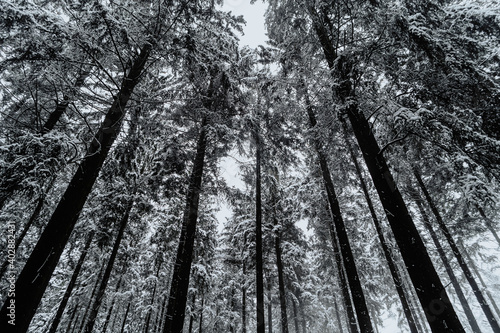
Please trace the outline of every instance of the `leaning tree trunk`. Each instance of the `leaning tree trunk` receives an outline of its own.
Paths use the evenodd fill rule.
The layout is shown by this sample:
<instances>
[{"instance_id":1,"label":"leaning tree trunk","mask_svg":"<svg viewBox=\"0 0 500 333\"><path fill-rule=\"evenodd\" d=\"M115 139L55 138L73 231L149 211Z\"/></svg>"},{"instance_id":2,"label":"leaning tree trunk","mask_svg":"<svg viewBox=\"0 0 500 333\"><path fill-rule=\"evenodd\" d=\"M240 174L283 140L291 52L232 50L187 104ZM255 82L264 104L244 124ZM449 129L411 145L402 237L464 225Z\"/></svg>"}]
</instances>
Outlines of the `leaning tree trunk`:
<instances>
[{"instance_id":1,"label":"leaning tree trunk","mask_svg":"<svg viewBox=\"0 0 500 333\"><path fill-rule=\"evenodd\" d=\"M418 171L414 168L414 174L421 189L438 223L439 227L443 233L455 256L478 301L494 333L500 333L500 327L495 317L474 278L469 268L455 242L447 226L444 222L421 177Z\"/></svg>"},{"instance_id":2,"label":"leaning tree trunk","mask_svg":"<svg viewBox=\"0 0 500 333\"><path fill-rule=\"evenodd\" d=\"M321 144L318 140L314 140L314 144L319 161L323 179L325 186L331 214L334 226L330 227L332 239L338 237L338 240L343 266L345 270L353 301L355 312L356 310L357 320L361 332L373 332L373 328L371 323L370 316L355 263L353 254L338 201L329 169L327 164L327 160L321 148ZM306 108L310 123L311 129L317 129L317 121L312 106L306 91ZM356 321L350 316L351 327L351 331L355 332L353 323ZM349 298L345 297L346 301Z\"/></svg>"},{"instance_id":3,"label":"leaning tree trunk","mask_svg":"<svg viewBox=\"0 0 500 333\"><path fill-rule=\"evenodd\" d=\"M129 312L131 304L131 303L129 300L126 310L125 315L124 315L121 327L120 333L123 333L125 331L125 327Z\"/></svg>"},{"instance_id":4,"label":"leaning tree trunk","mask_svg":"<svg viewBox=\"0 0 500 333\"><path fill-rule=\"evenodd\" d=\"M490 231L497 242L500 247L500 239L496 231L493 226L491 219L489 219L486 215L484 211L481 207L478 207L478 210L481 216L484 220L484 222L489 231Z\"/></svg>"},{"instance_id":5,"label":"leaning tree trunk","mask_svg":"<svg viewBox=\"0 0 500 333\"><path fill-rule=\"evenodd\" d=\"M97 294L97 296L94 301L91 310L84 332L87 333L91 333L95 324L95 321L107 287L109 281L116 257L118 253L119 247L123 238L124 232L128 222L131 210L133 206L133 198L128 204L125 212L120 222L118 233L113 246L112 251L108 260L104 275L101 280Z\"/></svg>"},{"instance_id":6,"label":"leaning tree trunk","mask_svg":"<svg viewBox=\"0 0 500 333\"><path fill-rule=\"evenodd\" d=\"M34 315L66 244L77 221L81 211L112 145L120 131L125 114L126 107L135 87L138 83L153 46L147 42L142 48L123 81L121 87L101 126L94 138L87 154L81 163L64 194L18 278L16 284L16 330L21 333L26 331ZM0 312L0 317L6 318L9 312L8 306L13 298L8 297ZM5 319L0 322L0 331L6 332L11 328Z\"/></svg>"},{"instance_id":7,"label":"leaning tree trunk","mask_svg":"<svg viewBox=\"0 0 500 333\"><path fill-rule=\"evenodd\" d=\"M207 141L206 135L207 129L207 120L205 116L202 122L197 144L197 149L193 167L190 177L185 209L175 265L172 279L164 329L164 333L182 333L184 322L190 273L192 261L199 202Z\"/></svg>"},{"instance_id":8,"label":"leaning tree trunk","mask_svg":"<svg viewBox=\"0 0 500 333\"><path fill-rule=\"evenodd\" d=\"M109 306L108 312L106 316L102 330L102 333L106 333L107 329L107 328L109 325L116 301L116 296L114 296L111 303L110 308ZM115 294L119 291L122 281L123 276L121 276L115 288Z\"/></svg>"},{"instance_id":9,"label":"leaning tree trunk","mask_svg":"<svg viewBox=\"0 0 500 333\"><path fill-rule=\"evenodd\" d=\"M44 124L42 128L41 133L43 135L53 130L54 127L68 107L71 101L71 97L65 94L62 101L57 102L55 109L51 113ZM75 82L73 89L78 90L83 86L85 79L89 76L90 72L89 70L85 70L81 69Z\"/></svg>"},{"instance_id":10,"label":"leaning tree trunk","mask_svg":"<svg viewBox=\"0 0 500 333\"><path fill-rule=\"evenodd\" d=\"M62 300L59 306L48 333L54 333L56 332L61 319L64 312L69 299L71 295L82 267L91 244L94 236L94 232L93 232L87 236L87 239L79 259L76 266L74 270L70 281L63 296Z\"/></svg>"},{"instance_id":11,"label":"leaning tree trunk","mask_svg":"<svg viewBox=\"0 0 500 333\"><path fill-rule=\"evenodd\" d=\"M430 236L435 246L443 264L444 268L447 273L454 288L458 298L464 310L464 312L472 329L472 331L476 333L480 333L481 331L470 307L460 284L441 245L441 243L431 224L430 220L421 201L421 198L417 195L413 195L414 200L423 219L424 225Z\"/></svg>"},{"instance_id":12,"label":"leaning tree trunk","mask_svg":"<svg viewBox=\"0 0 500 333\"><path fill-rule=\"evenodd\" d=\"M374 225L380 241L381 246L391 274L394 284L402 305L403 311L407 320L411 333L418 333L415 320L411 311L403 286L401 275L395 263L390 249L385 239L381 223L378 218L366 184L357 158L355 154L347 133L347 126L343 120L341 119L345 140L359 180L364 195L371 214Z\"/></svg>"},{"instance_id":13,"label":"leaning tree trunk","mask_svg":"<svg viewBox=\"0 0 500 333\"><path fill-rule=\"evenodd\" d=\"M468 262L475 274L478 278L481 284L483 289L487 295L497 315L497 318L500 318L500 310L488 289L488 287L481 275L473 260L465 248L461 240L459 238L458 243L462 249L462 254L463 252L465 256L468 261Z\"/></svg>"},{"instance_id":14,"label":"leaning tree trunk","mask_svg":"<svg viewBox=\"0 0 500 333\"><path fill-rule=\"evenodd\" d=\"M444 287L435 269L400 193L368 121L358 106L352 81L356 79L352 77L355 70L353 60L347 56L338 54L333 40L323 22L318 18L318 14L311 3L307 8L313 22L313 28L324 53L325 59L335 82L334 89L334 98L344 105L344 110L347 114L372 179L385 211L390 225L411 279L426 314L430 326L434 333L449 332L465 332L451 303Z\"/></svg>"}]
</instances>

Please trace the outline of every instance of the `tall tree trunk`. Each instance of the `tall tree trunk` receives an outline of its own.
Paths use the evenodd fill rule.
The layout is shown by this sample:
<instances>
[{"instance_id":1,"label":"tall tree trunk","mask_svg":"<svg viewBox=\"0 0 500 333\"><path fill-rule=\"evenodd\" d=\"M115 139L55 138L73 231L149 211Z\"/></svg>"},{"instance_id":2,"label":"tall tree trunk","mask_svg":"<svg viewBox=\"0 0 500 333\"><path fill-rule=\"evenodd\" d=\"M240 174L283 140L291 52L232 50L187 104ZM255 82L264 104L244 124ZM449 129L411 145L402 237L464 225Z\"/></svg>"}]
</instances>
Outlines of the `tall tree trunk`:
<instances>
[{"instance_id":1,"label":"tall tree trunk","mask_svg":"<svg viewBox=\"0 0 500 333\"><path fill-rule=\"evenodd\" d=\"M306 318L305 313L303 302L301 298L297 297L298 299L300 312L301 314L301 319L302 331L303 333L307 333L306 326L307 326L306 322Z\"/></svg>"},{"instance_id":2,"label":"tall tree trunk","mask_svg":"<svg viewBox=\"0 0 500 333\"><path fill-rule=\"evenodd\" d=\"M246 288L245 283L243 283L242 290L242 333L247 333L246 322L246 298ZM243 273L243 277L245 280L246 274L246 265L244 261L243 264L243 269L242 267Z\"/></svg>"},{"instance_id":3,"label":"tall tree trunk","mask_svg":"<svg viewBox=\"0 0 500 333\"><path fill-rule=\"evenodd\" d=\"M263 260L262 227L262 209L261 186L261 156L262 150L259 130L256 124L254 131L256 150L256 192L255 196L256 204L256 257L256 297L257 305L256 309L257 325L257 333L265 333L264 307Z\"/></svg>"},{"instance_id":4,"label":"tall tree trunk","mask_svg":"<svg viewBox=\"0 0 500 333\"><path fill-rule=\"evenodd\" d=\"M278 275L279 295L280 300L281 320L281 333L289 333L288 326L287 310L286 299L285 284L284 280L283 271L283 267L281 255L281 238L279 234L275 238L275 249L276 255Z\"/></svg>"},{"instance_id":5,"label":"tall tree trunk","mask_svg":"<svg viewBox=\"0 0 500 333\"><path fill-rule=\"evenodd\" d=\"M268 281L267 285L268 287L268 302L267 306L268 324L268 333L272 333L273 332L272 313L272 297L271 284L269 280Z\"/></svg>"},{"instance_id":6,"label":"tall tree trunk","mask_svg":"<svg viewBox=\"0 0 500 333\"><path fill-rule=\"evenodd\" d=\"M85 157L82 161L59 203L26 263L16 282L16 330L21 333L26 331L34 315L46 288L88 196L96 180L105 159L121 128L127 104L135 87L139 81L145 65L151 51L152 45L147 43L141 50L123 81L121 87L100 128L96 134ZM13 298L7 298L0 312L0 317L7 318L9 311L8 306ZM0 322L0 331L6 331L11 328L6 320Z\"/></svg>"},{"instance_id":7,"label":"tall tree trunk","mask_svg":"<svg viewBox=\"0 0 500 333\"><path fill-rule=\"evenodd\" d=\"M458 280L443 249L440 241L432 226L429 218L418 195L414 195L414 199L416 204L423 219L424 225L430 236L435 246L447 273L454 288L458 298L464 310L464 312L473 331L474 332L480 333L481 331L470 307L466 297Z\"/></svg>"},{"instance_id":8,"label":"tall tree trunk","mask_svg":"<svg viewBox=\"0 0 500 333\"><path fill-rule=\"evenodd\" d=\"M163 331L164 318L165 310L166 312L167 301L167 297L165 296L164 295L160 313L160 314L157 321L157 326L155 330L155 332L157 332L159 333Z\"/></svg>"},{"instance_id":9,"label":"tall tree trunk","mask_svg":"<svg viewBox=\"0 0 500 333\"><path fill-rule=\"evenodd\" d=\"M437 221L440 228L452 250L456 258L478 301L494 333L500 333L500 327L495 317L474 278L469 268L457 246L447 226L444 222L421 177L418 171L414 168L414 174L427 202Z\"/></svg>"},{"instance_id":10,"label":"tall tree trunk","mask_svg":"<svg viewBox=\"0 0 500 333\"><path fill-rule=\"evenodd\" d=\"M75 317L78 311L78 306L76 305L72 308L71 313L71 315L68 321L65 332L69 333L72 325L74 323ZM78 320L77 318L76 321Z\"/></svg>"},{"instance_id":11,"label":"tall tree trunk","mask_svg":"<svg viewBox=\"0 0 500 333\"><path fill-rule=\"evenodd\" d=\"M111 316L112 313L116 302L116 296L114 296L110 308L109 306L108 312L105 319L102 331L102 333L106 333L107 328L110 322ZM121 276L116 286L115 290L115 294L119 291L122 281L122 277L124 276Z\"/></svg>"},{"instance_id":12,"label":"tall tree trunk","mask_svg":"<svg viewBox=\"0 0 500 333\"><path fill-rule=\"evenodd\" d=\"M295 333L299 333L299 325L298 314L296 302L292 297L292 304L294 316L294 323Z\"/></svg>"},{"instance_id":13,"label":"tall tree trunk","mask_svg":"<svg viewBox=\"0 0 500 333\"><path fill-rule=\"evenodd\" d=\"M465 332L451 303L444 287L433 265L400 193L368 121L358 106L352 82L352 75L355 65L352 60L345 55L339 55L326 27L322 24L312 4L307 7L313 23L313 27L324 52L325 59L336 83L334 89L334 98L341 102L348 117L367 166L387 216L390 225L413 284L426 314L430 326L435 333L448 332L452 333Z\"/></svg>"},{"instance_id":14,"label":"tall tree trunk","mask_svg":"<svg viewBox=\"0 0 500 333\"><path fill-rule=\"evenodd\" d=\"M479 279L483 289L486 293L493 307L494 308L498 318L500 318L500 310L488 289L488 287L484 281L480 273L473 260L465 248L461 240L459 238L458 242L462 249L462 251L467 259L469 264L477 277Z\"/></svg>"},{"instance_id":15,"label":"tall tree trunk","mask_svg":"<svg viewBox=\"0 0 500 333\"><path fill-rule=\"evenodd\" d=\"M500 239L496 231L493 226L492 222L486 215L484 211L481 207L478 207L478 210L481 216L484 220L484 222L488 229L490 231L497 242L500 247Z\"/></svg>"},{"instance_id":16,"label":"tall tree trunk","mask_svg":"<svg viewBox=\"0 0 500 333\"><path fill-rule=\"evenodd\" d=\"M193 292L191 304L191 308L190 319L189 324L188 333L192 333L193 326L194 320L194 316L196 297L196 293ZM145 332L147 333L147 331Z\"/></svg>"},{"instance_id":17,"label":"tall tree trunk","mask_svg":"<svg viewBox=\"0 0 500 333\"><path fill-rule=\"evenodd\" d=\"M53 129L71 102L71 97L65 94L62 101L58 102L54 111L53 110L44 124L41 131L42 135L43 135L53 130ZM73 88L76 90L80 89L83 85L85 80L89 75L91 71L80 69L80 72L74 84Z\"/></svg>"},{"instance_id":18,"label":"tall tree trunk","mask_svg":"<svg viewBox=\"0 0 500 333\"><path fill-rule=\"evenodd\" d=\"M205 296L204 298L204 293L202 293L202 297L201 301L200 312L199 326L198 331L197 333L202 333L203 321L203 316L204 302Z\"/></svg>"},{"instance_id":19,"label":"tall tree trunk","mask_svg":"<svg viewBox=\"0 0 500 333\"><path fill-rule=\"evenodd\" d=\"M355 263L353 254L338 201L329 169L327 163L327 159L323 152L319 141L315 139L314 143L321 169L322 175L326 190L331 214L334 225L330 228L335 230L333 237L337 236L338 240L342 261L345 270L353 301L355 312L356 310L357 320L361 332L373 332L373 329L361 284ZM317 129L317 121L309 98L306 92L306 106L311 128Z\"/></svg>"},{"instance_id":20,"label":"tall tree trunk","mask_svg":"<svg viewBox=\"0 0 500 333\"><path fill-rule=\"evenodd\" d=\"M92 290L91 297L90 297L82 317L78 330L78 332L83 332L87 319L87 316L90 310L97 292L99 285L104 273L105 267L105 262L103 262L93 288Z\"/></svg>"},{"instance_id":21,"label":"tall tree trunk","mask_svg":"<svg viewBox=\"0 0 500 333\"><path fill-rule=\"evenodd\" d=\"M91 310L85 329L84 333L91 333L93 330L99 309L103 299L109 281L116 257L118 253L119 247L123 238L124 232L128 222L131 210L134 202L132 198L127 207L125 213L120 221L118 233L113 246L112 251L108 260L104 275L101 280L97 294L97 296L94 301Z\"/></svg>"},{"instance_id":22,"label":"tall tree trunk","mask_svg":"<svg viewBox=\"0 0 500 333\"><path fill-rule=\"evenodd\" d=\"M337 302L338 301L334 300L334 305L336 317L339 330L339 332L344 332L341 318L340 313Z\"/></svg>"},{"instance_id":23,"label":"tall tree trunk","mask_svg":"<svg viewBox=\"0 0 500 333\"><path fill-rule=\"evenodd\" d=\"M52 324L48 332L51 333L55 333L57 329L65 309L69 299L71 295L84 262L94 236L94 232L91 232L87 237L87 239L81 254L65 292L62 299L52 323Z\"/></svg>"},{"instance_id":24,"label":"tall tree trunk","mask_svg":"<svg viewBox=\"0 0 500 333\"><path fill-rule=\"evenodd\" d=\"M190 178L180 238L174 270L172 279L164 329L164 333L182 333L183 329L187 299L188 286L193 254L194 241L195 235L202 179L207 142L206 137L206 128L207 120L205 116L202 122L197 144L197 149L194 163Z\"/></svg>"},{"instance_id":25,"label":"tall tree trunk","mask_svg":"<svg viewBox=\"0 0 500 333\"><path fill-rule=\"evenodd\" d=\"M403 286L401 275L395 263L390 249L387 243L382 229L382 225L378 218L366 184L359 164L350 140L347 133L347 126L344 120L341 119L344 136L350 155L355 167L356 172L372 218L386 260L398 295L411 332L414 333L418 333L417 327L408 302Z\"/></svg>"},{"instance_id":26,"label":"tall tree trunk","mask_svg":"<svg viewBox=\"0 0 500 333\"><path fill-rule=\"evenodd\" d=\"M125 315L124 315L121 327L120 333L124 333L125 327L129 312L131 304L131 303L129 300L126 310Z\"/></svg>"}]
</instances>

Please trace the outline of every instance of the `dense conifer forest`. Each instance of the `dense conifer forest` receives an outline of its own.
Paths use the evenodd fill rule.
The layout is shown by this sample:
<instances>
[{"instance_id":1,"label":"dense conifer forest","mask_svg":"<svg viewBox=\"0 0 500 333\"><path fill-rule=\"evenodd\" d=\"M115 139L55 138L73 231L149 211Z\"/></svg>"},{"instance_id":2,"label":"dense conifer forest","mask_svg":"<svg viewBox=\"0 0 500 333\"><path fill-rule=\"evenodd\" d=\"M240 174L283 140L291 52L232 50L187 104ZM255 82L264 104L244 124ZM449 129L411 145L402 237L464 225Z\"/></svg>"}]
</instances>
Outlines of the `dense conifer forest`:
<instances>
[{"instance_id":1,"label":"dense conifer forest","mask_svg":"<svg viewBox=\"0 0 500 333\"><path fill-rule=\"evenodd\" d=\"M238 41L246 20L225 9L223 0L0 0L0 259L0 332L69 333L211 333L326 333L409 333L500 333L500 1L491 0L265 0L267 40L254 49Z\"/></svg>"}]
</instances>

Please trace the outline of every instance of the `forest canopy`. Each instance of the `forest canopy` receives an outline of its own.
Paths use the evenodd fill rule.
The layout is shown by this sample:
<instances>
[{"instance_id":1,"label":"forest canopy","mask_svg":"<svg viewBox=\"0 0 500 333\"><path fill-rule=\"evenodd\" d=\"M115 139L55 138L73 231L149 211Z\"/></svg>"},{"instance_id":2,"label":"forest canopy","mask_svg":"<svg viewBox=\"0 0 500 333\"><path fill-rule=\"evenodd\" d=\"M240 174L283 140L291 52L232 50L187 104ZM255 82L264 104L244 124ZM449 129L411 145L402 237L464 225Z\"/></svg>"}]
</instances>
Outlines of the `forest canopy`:
<instances>
[{"instance_id":1,"label":"forest canopy","mask_svg":"<svg viewBox=\"0 0 500 333\"><path fill-rule=\"evenodd\" d=\"M0 250L1 332L122 332L187 333L215 332L300 333L449 332L500 333L500 199L500 3L496 0L264 0L267 40L255 48L242 45L238 37L244 32L245 18L226 10L223 0L30 0L0 0ZM227 167L238 179L238 185L224 174ZM221 208L230 212L228 218L218 218Z\"/></svg>"}]
</instances>

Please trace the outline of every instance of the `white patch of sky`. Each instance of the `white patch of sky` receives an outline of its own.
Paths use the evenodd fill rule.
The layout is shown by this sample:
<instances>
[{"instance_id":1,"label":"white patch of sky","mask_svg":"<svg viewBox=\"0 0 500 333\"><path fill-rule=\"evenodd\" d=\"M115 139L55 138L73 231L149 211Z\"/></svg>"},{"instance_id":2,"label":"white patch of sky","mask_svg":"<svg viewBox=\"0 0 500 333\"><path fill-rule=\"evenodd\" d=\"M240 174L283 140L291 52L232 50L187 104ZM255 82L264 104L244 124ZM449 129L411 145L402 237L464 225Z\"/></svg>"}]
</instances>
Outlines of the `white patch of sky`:
<instances>
[{"instance_id":1,"label":"white patch of sky","mask_svg":"<svg viewBox=\"0 0 500 333\"><path fill-rule=\"evenodd\" d=\"M253 4L250 4L250 0L225 0L222 9L229 12L236 16L243 16L247 24L243 27L244 35L239 35L240 39L240 46L248 46L255 49L258 45L265 45L265 41L267 40L264 15L268 5L261 1L257 1Z\"/></svg>"}]
</instances>

